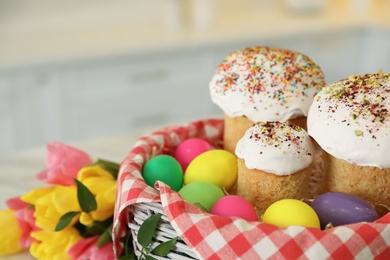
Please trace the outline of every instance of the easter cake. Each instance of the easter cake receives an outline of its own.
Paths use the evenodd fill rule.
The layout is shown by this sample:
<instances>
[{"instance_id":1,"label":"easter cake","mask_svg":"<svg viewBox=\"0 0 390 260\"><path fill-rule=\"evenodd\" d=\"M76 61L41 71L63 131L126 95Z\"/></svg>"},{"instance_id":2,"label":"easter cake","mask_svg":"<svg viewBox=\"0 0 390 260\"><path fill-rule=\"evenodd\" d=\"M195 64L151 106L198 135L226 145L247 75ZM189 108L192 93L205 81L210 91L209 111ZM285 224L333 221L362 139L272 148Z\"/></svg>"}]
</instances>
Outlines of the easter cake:
<instances>
[{"instance_id":1,"label":"easter cake","mask_svg":"<svg viewBox=\"0 0 390 260\"><path fill-rule=\"evenodd\" d=\"M234 153L236 143L254 122L263 121L288 121L306 129L306 117L314 96L325 86L324 74L320 67L308 57L303 54L285 49L257 46L239 50L232 53L220 64L209 84L209 89L212 101L222 109L225 115L224 148L229 151Z\"/></svg>"},{"instance_id":2,"label":"easter cake","mask_svg":"<svg viewBox=\"0 0 390 260\"><path fill-rule=\"evenodd\" d=\"M238 158L238 169L237 194L245 198L254 205L256 211L259 219L266 209L273 203L279 200L287 198L301 199L308 197L309 181L313 163L314 147L309 136L305 130L301 127L283 122L258 122L248 129L243 137L238 141L235 152Z\"/></svg>"},{"instance_id":3,"label":"easter cake","mask_svg":"<svg viewBox=\"0 0 390 260\"><path fill-rule=\"evenodd\" d=\"M374 204L378 212L383 214L388 211L381 204L388 205L390 200L390 90L390 73L380 73L351 76L328 86L318 93L310 109L308 116L308 132L322 148L324 151L325 177L324 181L325 191L341 191L356 195Z\"/></svg>"}]
</instances>

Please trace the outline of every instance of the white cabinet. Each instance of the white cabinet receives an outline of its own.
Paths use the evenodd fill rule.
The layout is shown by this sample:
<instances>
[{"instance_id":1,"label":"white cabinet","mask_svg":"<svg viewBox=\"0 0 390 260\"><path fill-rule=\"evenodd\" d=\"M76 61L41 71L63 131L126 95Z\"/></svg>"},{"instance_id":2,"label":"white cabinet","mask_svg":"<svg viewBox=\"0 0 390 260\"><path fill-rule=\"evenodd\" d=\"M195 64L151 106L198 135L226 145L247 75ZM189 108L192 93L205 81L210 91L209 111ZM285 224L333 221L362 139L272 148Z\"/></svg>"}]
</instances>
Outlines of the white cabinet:
<instances>
[{"instance_id":1,"label":"white cabinet","mask_svg":"<svg viewBox=\"0 0 390 260\"><path fill-rule=\"evenodd\" d=\"M185 122L193 118L205 118L213 108L208 92L208 83L211 72L210 63L210 56L208 50L199 50L197 51L183 51L160 54L151 54L139 55L126 59L99 61L101 62L79 64L66 70L64 83L67 87L62 89L62 110L63 124L66 131L64 138L82 138L108 134L116 132L122 132L132 128L150 125L166 125L176 122Z\"/></svg>"},{"instance_id":2,"label":"white cabinet","mask_svg":"<svg viewBox=\"0 0 390 260\"><path fill-rule=\"evenodd\" d=\"M381 69L385 72L390 72L390 29L382 28L367 30L365 33L364 41L364 45L361 50L362 54L362 59L360 63L363 71L366 72L376 73Z\"/></svg>"},{"instance_id":3,"label":"white cabinet","mask_svg":"<svg viewBox=\"0 0 390 260\"><path fill-rule=\"evenodd\" d=\"M10 85L8 77L5 75L0 75L0 155L1 151L5 151L11 149L15 147L14 140L16 135L17 123L17 119L14 115L15 111L13 108L13 101L16 97L13 97L13 90Z\"/></svg>"},{"instance_id":4,"label":"white cabinet","mask_svg":"<svg viewBox=\"0 0 390 260\"><path fill-rule=\"evenodd\" d=\"M381 68L385 71L390 71L390 33L384 30L371 30L356 29L345 31L321 32L316 33L270 38L255 37L251 39L170 50L166 52L142 53L136 55L96 59L45 66L0 72L0 153L8 152L15 149L44 144L50 141L65 141L89 138L128 131L129 129L147 126L166 125L213 117L222 117L223 113L211 100L208 87L209 81L223 59L231 52L249 46L260 45L287 48L305 53L323 68L328 83L356 74L377 71Z\"/></svg>"},{"instance_id":5,"label":"white cabinet","mask_svg":"<svg viewBox=\"0 0 390 260\"><path fill-rule=\"evenodd\" d=\"M0 153L13 149L24 148L30 146L38 145L59 137L61 131L59 113L59 102L57 92L58 88L55 73L44 71L19 71L1 75L0 90L1 108L0 112L1 132L1 144Z\"/></svg>"}]
</instances>

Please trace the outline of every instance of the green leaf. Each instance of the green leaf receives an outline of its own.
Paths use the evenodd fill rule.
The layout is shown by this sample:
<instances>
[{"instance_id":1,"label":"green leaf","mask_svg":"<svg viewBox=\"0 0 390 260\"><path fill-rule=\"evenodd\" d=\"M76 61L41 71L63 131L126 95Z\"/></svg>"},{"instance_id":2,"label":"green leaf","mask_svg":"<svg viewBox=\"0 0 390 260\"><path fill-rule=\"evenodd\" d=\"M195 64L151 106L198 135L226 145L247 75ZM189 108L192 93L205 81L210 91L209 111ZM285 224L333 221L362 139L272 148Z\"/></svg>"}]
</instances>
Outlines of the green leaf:
<instances>
[{"instance_id":1,"label":"green leaf","mask_svg":"<svg viewBox=\"0 0 390 260\"><path fill-rule=\"evenodd\" d=\"M145 255L145 260L155 260L157 259L153 257L148 255Z\"/></svg>"},{"instance_id":2,"label":"green leaf","mask_svg":"<svg viewBox=\"0 0 390 260\"><path fill-rule=\"evenodd\" d=\"M88 213L97 209L97 204L96 200L94 196L85 185L78 180L76 179L74 179L75 182L77 186L77 194L78 202L82 211Z\"/></svg>"},{"instance_id":3,"label":"green leaf","mask_svg":"<svg viewBox=\"0 0 390 260\"><path fill-rule=\"evenodd\" d=\"M103 221L94 221L89 225L85 227L85 232L81 234L85 237L89 237L102 234L112 223L113 222L113 218L111 217Z\"/></svg>"},{"instance_id":4,"label":"green leaf","mask_svg":"<svg viewBox=\"0 0 390 260\"><path fill-rule=\"evenodd\" d=\"M136 260L136 256L134 255L124 255L120 257L119 256L118 260Z\"/></svg>"},{"instance_id":5,"label":"green leaf","mask_svg":"<svg viewBox=\"0 0 390 260\"><path fill-rule=\"evenodd\" d=\"M100 166L111 174L116 180L117 178L120 166L120 164L105 160L101 159L98 159L95 164Z\"/></svg>"},{"instance_id":6,"label":"green leaf","mask_svg":"<svg viewBox=\"0 0 390 260\"><path fill-rule=\"evenodd\" d=\"M73 218L81 212L72 212L74 211L66 213L62 216L61 217L55 228L55 231L60 231L67 227L72 221Z\"/></svg>"},{"instance_id":7,"label":"green leaf","mask_svg":"<svg viewBox=\"0 0 390 260\"><path fill-rule=\"evenodd\" d=\"M140 227L139 231L137 235L137 240L140 245L144 247L142 248L147 248L147 247L152 241L153 235L154 237L155 230L162 215L158 213L151 216L144 221Z\"/></svg>"},{"instance_id":8,"label":"green leaf","mask_svg":"<svg viewBox=\"0 0 390 260\"><path fill-rule=\"evenodd\" d=\"M85 230L85 234L82 235L88 236L99 235L101 234L105 231L106 227L102 222L95 221L88 225Z\"/></svg>"},{"instance_id":9,"label":"green leaf","mask_svg":"<svg viewBox=\"0 0 390 260\"><path fill-rule=\"evenodd\" d=\"M97 242L97 247L100 248L106 244L110 242L112 242L112 235L111 231L112 229L112 225L110 225L100 236Z\"/></svg>"},{"instance_id":10,"label":"green leaf","mask_svg":"<svg viewBox=\"0 0 390 260\"><path fill-rule=\"evenodd\" d=\"M134 250L132 243L133 239L131 234L129 231L126 235L126 237L121 239L124 243L124 250L123 255L118 259L121 260L136 260L136 258Z\"/></svg>"},{"instance_id":11,"label":"green leaf","mask_svg":"<svg viewBox=\"0 0 390 260\"><path fill-rule=\"evenodd\" d=\"M160 256L166 256L175 245L178 239L178 237L176 237L169 240L162 243L161 243L151 251L151 253Z\"/></svg>"}]
</instances>

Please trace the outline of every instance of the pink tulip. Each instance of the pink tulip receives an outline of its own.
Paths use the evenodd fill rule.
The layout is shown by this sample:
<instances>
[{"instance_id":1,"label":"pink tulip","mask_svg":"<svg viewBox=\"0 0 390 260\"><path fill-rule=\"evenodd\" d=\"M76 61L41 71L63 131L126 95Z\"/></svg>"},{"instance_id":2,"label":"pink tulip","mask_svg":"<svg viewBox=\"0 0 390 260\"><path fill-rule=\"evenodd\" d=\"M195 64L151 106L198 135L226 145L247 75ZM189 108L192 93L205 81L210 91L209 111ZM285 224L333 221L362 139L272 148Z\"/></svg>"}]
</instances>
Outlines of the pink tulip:
<instances>
[{"instance_id":1,"label":"pink tulip","mask_svg":"<svg viewBox=\"0 0 390 260\"><path fill-rule=\"evenodd\" d=\"M29 203L25 202L20 199L20 197L15 197L8 199L6 202L7 207L14 211L23 209L29 206Z\"/></svg>"},{"instance_id":2,"label":"pink tulip","mask_svg":"<svg viewBox=\"0 0 390 260\"><path fill-rule=\"evenodd\" d=\"M30 247L32 243L36 240L30 236L30 232L37 231L40 229L35 225L35 217L33 216L34 212L34 208L27 203L22 201L19 197L15 197L7 200L6 203L9 208L13 211L15 216L22 231L22 234L19 242L21 247L28 248Z\"/></svg>"},{"instance_id":3,"label":"pink tulip","mask_svg":"<svg viewBox=\"0 0 390 260\"><path fill-rule=\"evenodd\" d=\"M69 251L68 250L68 254L72 259L81 260L89 259L100 260L108 260L115 259L113 248L113 243L111 242L106 244L100 248L97 247L97 242L100 236L95 236L93 237L87 238L79 241L71 247Z\"/></svg>"},{"instance_id":4,"label":"pink tulip","mask_svg":"<svg viewBox=\"0 0 390 260\"><path fill-rule=\"evenodd\" d=\"M82 151L58 142L51 142L47 144L48 153L47 157L46 164L47 169L37 174L38 179L50 184L57 184L67 186L74 184L73 178L77 178L78 171L85 166L94 163L89 155Z\"/></svg>"}]
</instances>

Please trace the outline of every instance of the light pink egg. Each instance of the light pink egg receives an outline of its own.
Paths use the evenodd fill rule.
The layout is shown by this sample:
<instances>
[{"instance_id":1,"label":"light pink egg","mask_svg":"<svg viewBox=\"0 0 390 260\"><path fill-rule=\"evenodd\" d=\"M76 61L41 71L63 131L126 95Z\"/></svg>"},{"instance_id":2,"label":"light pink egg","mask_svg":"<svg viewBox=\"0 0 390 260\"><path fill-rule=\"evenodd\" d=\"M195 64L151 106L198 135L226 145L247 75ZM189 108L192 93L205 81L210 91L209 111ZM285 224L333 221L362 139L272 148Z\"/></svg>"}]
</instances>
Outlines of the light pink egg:
<instances>
[{"instance_id":1,"label":"light pink egg","mask_svg":"<svg viewBox=\"0 0 390 260\"><path fill-rule=\"evenodd\" d=\"M204 152L214 149L213 146L206 141L202 139L198 138L191 138L185 140L181 143L178 146L174 154L174 158L179 162L184 172L189 164L195 157Z\"/></svg>"},{"instance_id":2,"label":"light pink egg","mask_svg":"<svg viewBox=\"0 0 390 260\"><path fill-rule=\"evenodd\" d=\"M247 200L242 197L235 195L227 195L218 200L214 205L210 213L221 216L228 217L239 217L244 219L248 221L258 221L258 218L256 212L251 204Z\"/></svg>"}]
</instances>

